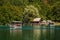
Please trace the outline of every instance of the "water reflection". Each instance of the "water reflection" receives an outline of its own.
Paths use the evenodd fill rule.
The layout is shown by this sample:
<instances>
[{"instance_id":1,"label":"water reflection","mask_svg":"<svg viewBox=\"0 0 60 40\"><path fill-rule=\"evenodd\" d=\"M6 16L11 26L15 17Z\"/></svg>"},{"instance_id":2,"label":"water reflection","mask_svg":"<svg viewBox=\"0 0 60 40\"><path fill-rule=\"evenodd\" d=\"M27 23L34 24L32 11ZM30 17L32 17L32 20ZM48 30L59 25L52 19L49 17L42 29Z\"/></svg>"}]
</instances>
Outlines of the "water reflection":
<instances>
[{"instance_id":1,"label":"water reflection","mask_svg":"<svg viewBox=\"0 0 60 40\"><path fill-rule=\"evenodd\" d=\"M2 30L4 29L0 30L0 40L11 40L9 38L10 34L9 30Z\"/></svg>"},{"instance_id":2,"label":"water reflection","mask_svg":"<svg viewBox=\"0 0 60 40\"><path fill-rule=\"evenodd\" d=\"M10 40L22 40L22 30L18 30L12 29L14 30L10 30Z\"/></svg>"},{"instance_id":3,"label":"water reflection","mask_svg":"<svg viewBox=\"0 0 60 40\"><path fill-rule=\"evenodd\" d=\"M50 28L43 26L36 26L36 25L31 28L42 28L40 29L28 30L18 30L20 29L16 30L14 29L12 30L3 30L5 29L1 30L0 31L0 40L60 40L60 30L50 29ZM60 28L60 26L55 26L59 28ZM49 29L42 29L44 28L48 28ZM24 27L23 26L23 28L24 28ZM54 28L55 28L55 27L54 26Z\"/></svg>"}]
</instances>

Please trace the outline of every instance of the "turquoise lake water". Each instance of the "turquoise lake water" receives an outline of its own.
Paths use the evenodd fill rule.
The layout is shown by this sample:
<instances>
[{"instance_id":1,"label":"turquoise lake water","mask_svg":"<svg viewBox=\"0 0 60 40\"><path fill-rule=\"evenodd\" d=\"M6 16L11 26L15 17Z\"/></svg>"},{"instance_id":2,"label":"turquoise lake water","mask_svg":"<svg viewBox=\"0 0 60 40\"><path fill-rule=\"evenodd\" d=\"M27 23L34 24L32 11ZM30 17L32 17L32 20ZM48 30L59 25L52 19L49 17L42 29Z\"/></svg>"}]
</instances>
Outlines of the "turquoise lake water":
<instances>
[{"instance_id":1,"label":"turquoise lake water","mask_svg":"<svg viewBox=\"0 0 60 40\"><path fill-rule=\"evenodd\" d=\"M8 27L9 28L5 27L0 27L0 40L60 40L60 26L52 26L54 27L46 26L48 27L44 26L35 26L31 27L29 26L25 26L23 27L21 28L23 29L11 29Z\"/></svg>"}]
</instances>

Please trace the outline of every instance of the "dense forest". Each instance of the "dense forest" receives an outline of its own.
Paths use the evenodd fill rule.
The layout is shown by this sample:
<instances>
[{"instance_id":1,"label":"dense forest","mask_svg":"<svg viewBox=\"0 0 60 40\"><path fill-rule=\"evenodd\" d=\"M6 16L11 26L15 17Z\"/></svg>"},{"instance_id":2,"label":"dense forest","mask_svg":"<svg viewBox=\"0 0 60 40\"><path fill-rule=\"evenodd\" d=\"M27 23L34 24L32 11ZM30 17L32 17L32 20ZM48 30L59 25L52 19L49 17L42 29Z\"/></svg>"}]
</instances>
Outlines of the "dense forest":
<instances>
[{"instance_id":1,"label":"dense forest","mask_svg":"<svg viewBox=\"0 0 60 40\"><path fill-rule=\"evenodd\" d=\"M5 24L7 24L13 21L22 21L26 22L27 21L31 21L33 18L38 17L42 18L44 20L49 20L60 21L60 0L0 0L0 25Z\"/></svg>"}]
</instances>

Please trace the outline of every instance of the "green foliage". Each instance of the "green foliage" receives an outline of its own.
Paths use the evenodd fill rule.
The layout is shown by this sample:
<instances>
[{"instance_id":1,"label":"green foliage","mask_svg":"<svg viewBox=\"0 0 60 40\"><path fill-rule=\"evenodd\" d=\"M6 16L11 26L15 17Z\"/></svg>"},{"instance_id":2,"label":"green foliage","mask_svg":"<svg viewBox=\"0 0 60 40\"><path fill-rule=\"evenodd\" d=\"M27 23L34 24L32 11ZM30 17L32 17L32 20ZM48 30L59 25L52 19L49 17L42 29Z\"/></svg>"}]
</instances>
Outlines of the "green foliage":
<instances>
[{"instance_id":1,"label":"green foliage","mask_svg":"<svg viewBox=\"0 0 60 40\"><path fill-rule=\"evenodd\" d=\"M32 21L35 17L40 17L43 18L44 20L50 19L50 20L56 20L56 21L59 21L60 20L60 0L47 0L47 4L45 6L44 1L46 1L46 0L33 0L33 1L29 1L29 0L0 0L0 24L6 24L12 22L12 21L22 21L23 20L23 21L29 20L29 22ZM25 10L24 8L29 9L29 10ZM25 14L22 13L25 11ZM34 5L31 7L31 5ZM27 19L25 20L25 19ZM24 19L24 20L23 19Z\"/></svg>"},{"instance_id":2,"label":"green foliage","mask_svg":"<svg viewBox=\"0 0 60 40\"><path fill-rule=\"evenodd\" d=\"M53 6L52 11L52 16L54 16L55 20L58 21L60 20L60 2L56 2Z\"/></svg>"},{"instance_id":3,"label":"green foliage","mask_svg":"<svg viewBox=\"0 0 60 40\"><path fill-rule=\"evenodd\" d=\"M38 9L34 6L33 5L29 5L28 7L27 5L24 11L24 19L23 19L25 23L30 22L35 18L38 17L40 17Z\"/></svg>"},{"instance_id":4,"label":"green foliage","mask_svg":"<svg viewBox=\"0 0 60 40\"><path fill-rule=\"evenodd\" d=\"M23 9L22 6L19 6L13 5L9 2L7 2L6 4L5 2L5 6L3 2L2 4L4 5L0 6L0 24L5 24L9 23L13 21L21 21L22 19L22 13ZM8 4L7 5L7 3L8 3Z\"/></svg>"}]
</instances>

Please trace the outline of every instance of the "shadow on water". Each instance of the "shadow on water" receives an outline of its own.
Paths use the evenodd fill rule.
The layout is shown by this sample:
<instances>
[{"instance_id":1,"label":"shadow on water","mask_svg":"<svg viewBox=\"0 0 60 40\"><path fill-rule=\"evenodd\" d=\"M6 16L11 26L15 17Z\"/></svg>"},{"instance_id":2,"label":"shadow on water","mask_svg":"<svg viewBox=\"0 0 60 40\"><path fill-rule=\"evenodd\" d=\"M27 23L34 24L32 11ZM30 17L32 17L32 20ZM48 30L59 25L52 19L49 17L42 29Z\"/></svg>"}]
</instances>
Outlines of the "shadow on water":
<instances>
[{"instance_id":1,"label":"shadow on water","mask_svg":"<svg viewBox=\"0 0 60 40\"><path fill-rule=\"evenodd\" d=\"M22 30L22 40L33 40L33 30L30 30L31 26L23 26L24 30Z\"/></svg>"},{"instance_id":2,"label":"shadow on water","mask_svg":"<svg viewBox=\"0 0 60 40\"><path fill-rule=\"evenodd\" d=\"M42 26L36 25L32 26L23 26L21 31L20 29L14 30L16 29L10 30L10 27L9 30L4 29L8 26L4 27L6 26L3 27L0 27L0 40L60 40L60 29L56 29L56 28L60 28L60 26L53 26L55 27L51 26ZM52 27L53 27L53 28L52 29ZM2 28L2 29L1 30L1 28ZM38 29L39 28L41 29ZM45 28L45 29L44 30L44 28ZM47 29L46 30L46 28L47 28Z\"/></svg>"},{"instance_id":3,"label":"shadow on water","mask_svg":"<svg viewBox=\"0 0 60 40\"><path fill-rule=\"evenodd\" d=\"M9 30L5 30L6 27L7 29L7 26L0 26L0 40L10 40L10 31ZM10 27L8 27L8 28L9 28Z\"/></svg>"},{"instance_id":4,"label":"shadow on water","mask_svg":"<svg viewBox=\"0 0 60 40\"><path fill-rule=\"evenodd\" d=\"M22 40L22 30L16 30L12 29L14 30L10 30L10 40Z\"/></svg>"},{"instance_id":5,"label":"shadow on water","mask_svg":"<svg viewBox=\"0 0 60 40\"><path fill-rule=\"evenodd\" d=\"M56 30L54 30L54 40L60 40L60 26L55 26Z\"/></svg>"}]
</instances>

